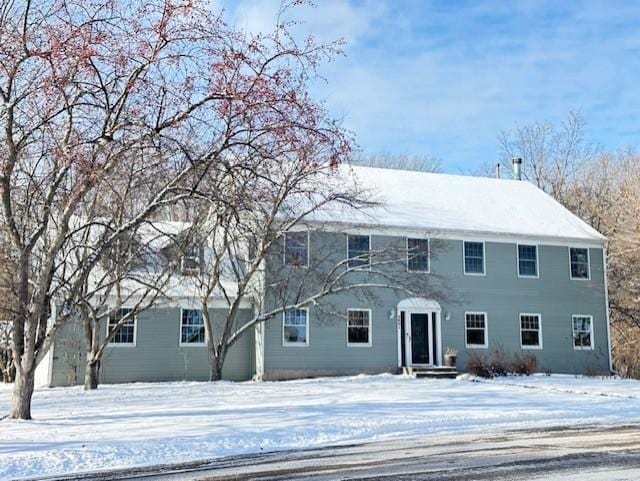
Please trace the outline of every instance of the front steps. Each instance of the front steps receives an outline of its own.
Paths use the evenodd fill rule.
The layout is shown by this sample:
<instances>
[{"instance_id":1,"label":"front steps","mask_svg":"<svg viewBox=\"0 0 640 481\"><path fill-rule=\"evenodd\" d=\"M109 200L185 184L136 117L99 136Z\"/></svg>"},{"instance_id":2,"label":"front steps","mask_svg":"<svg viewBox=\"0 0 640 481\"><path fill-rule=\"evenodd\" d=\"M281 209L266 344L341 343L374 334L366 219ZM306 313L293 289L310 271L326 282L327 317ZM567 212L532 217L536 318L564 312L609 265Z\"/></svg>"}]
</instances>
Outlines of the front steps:
<instances>
[{"instance_id":1,"label":"front steps","mask_svg":"<svg viewBox=\"0 0 640 481\"><path fill-rule=\"evenodd\" d=\"M433 378L454 379L459 374L455 367L437 366L433 367L402 367L402 374L409 375L414 375L418 378Z\"/></svg>"}]
</instances>

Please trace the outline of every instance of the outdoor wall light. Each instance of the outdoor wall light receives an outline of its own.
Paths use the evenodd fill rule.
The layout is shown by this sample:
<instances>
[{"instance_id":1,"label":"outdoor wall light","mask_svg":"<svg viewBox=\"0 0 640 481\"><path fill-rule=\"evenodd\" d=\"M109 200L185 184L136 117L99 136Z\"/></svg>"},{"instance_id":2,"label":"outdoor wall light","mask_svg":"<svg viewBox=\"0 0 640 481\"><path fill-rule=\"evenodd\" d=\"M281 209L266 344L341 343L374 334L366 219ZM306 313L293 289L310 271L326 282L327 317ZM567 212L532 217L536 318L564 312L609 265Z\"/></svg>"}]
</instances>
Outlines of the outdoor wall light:
<instances>
[{"instance_id":1,"label":"outdoor wall light","mask_svg":"<svg viewBox=\"0 0 640 481\"><path fill-rule=\"evenodd\" d=\"M448 321L451 319L451 315L450 312L446 312L445 315L445 320Z\"/></svg>"},{"instance_id":2,"label":"outdoor wall light","mask_svg":"<svg viewBox=\"0 0 640 481\"><path fill-rule=\"evenodd\" d=\"M391 309L389 312L389 319L393 320L394 318L395 320L395 309Z\"/></svg>"}]
</instances>

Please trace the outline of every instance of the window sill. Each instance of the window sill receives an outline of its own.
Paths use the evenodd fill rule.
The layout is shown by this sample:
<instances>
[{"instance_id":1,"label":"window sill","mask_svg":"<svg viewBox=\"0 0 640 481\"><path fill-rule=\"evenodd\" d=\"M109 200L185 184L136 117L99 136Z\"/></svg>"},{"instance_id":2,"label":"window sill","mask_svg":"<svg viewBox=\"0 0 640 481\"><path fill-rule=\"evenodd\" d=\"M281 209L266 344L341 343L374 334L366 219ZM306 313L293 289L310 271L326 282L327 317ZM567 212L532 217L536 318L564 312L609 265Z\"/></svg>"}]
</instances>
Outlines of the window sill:
<instances>
[{"instance_id":1,"label":"window sill","mask_svg":"<svg viewBox=\"0 0 640 481\"><path fill-rule=\"evenodd\" d=\"M179 343L179 347L205 347L207 346L206 342L204 343Z\"/></svg>"},{"instance_id":2,"label":"window sill","mask_svg":"<svg viewBox=\"0 0 640 481\"><path fill-rule=\"evenodd\" d=\"M465 348L470 349L488 349L488 344L486 345L479 345L469 344L465 344Z\"/></svg>"}]
</instances>

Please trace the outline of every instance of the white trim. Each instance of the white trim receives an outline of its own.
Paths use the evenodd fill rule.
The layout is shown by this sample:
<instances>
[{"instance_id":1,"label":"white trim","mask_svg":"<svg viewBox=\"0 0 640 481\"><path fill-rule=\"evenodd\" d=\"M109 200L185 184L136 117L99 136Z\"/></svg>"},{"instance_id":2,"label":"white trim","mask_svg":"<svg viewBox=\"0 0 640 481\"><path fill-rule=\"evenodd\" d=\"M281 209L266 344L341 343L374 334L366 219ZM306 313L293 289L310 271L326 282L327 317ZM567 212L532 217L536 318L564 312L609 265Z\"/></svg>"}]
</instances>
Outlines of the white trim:
<instances>
[{"instance_id":1,"label":"white trim","mask_svg":"<svg viewBox=\"0 0 640 481\"><path fill-rule=\"evenodd\" d=\"M589 247L583 246L568 246L569 264L569 276L571 280L584 281L590 281L591 279L590 251ZM587 253L587 258L588 276L587 278L573 277L571 270L571 249L586 249Z\"/></svg>"},{"instance_id":2,"label":"white trim","mask_svg":"<svg viewBox=\"0 0 640 481\"><path fill-rule=\"evenodd\" d=\"M519 314L518 318L520 338L520 343L521 349L526 350L542 350L543 348L542 322L542 317L540 313L530 313L524 312ZM522 344L522 328L521 317L524 316L538 316L538 325L539 327L538 332L539 346L526 346ZM531 328L526 330L532 330Z\"/></svg>"},{"instance_id":3,"label":"white trim","mask_svg":"<svg viewBox=\"0 0 640 481\"><path fill-rule=\"evenodd\" d=\"M612 348L610 325L609 303L608 286L608 267L606 247L602 249L603 265L604 286L605 294L605 303L607 335L609 366L610 371L613 371Z\"/></svg>"},{"instance_id":4,"label":"white trim","mask_svg":"<svg viewBox=\"0 0 640 481\"><path fill-rule=\"evenodd\" d=\"M292 264L287 264L286 259L286 245L287 241L286 238L288 233L296 233L305 232L302 230L294 231L290 230L284 232L283 237L283 265L286 266L296 268L309 268L310 262L310 231L306 229L307 238L307 242L306 247L307 255L306 264L297 266Z\"/></svg>"},{"instance_id":5,"label":"white trim","mask_svg":"<svg viewBox=\"0 0 640 481\"><path fill-rule=\"evenodd\" d=\"M428 331L430 335L429 347L432 365L440 366L443 364L442 347L442 332L441 309L439 304L435 301L422 298L411 298L400 301L397 306L397 339L398 337L397 350L398 368L402 368L402 348L403 342L405 347L405 357L406 367L410 367L414 366L412 360L410 327L411 319L411 314L427 314L428 318ZM431 316L434 312L436 316L436 352L432 354L433 337ZM405 332L402 332L401 325L401 313L404 312L405 320Z\"/></svg>"},{"instance_id":6,"label":"white trim","mask_svg":"<svg viewBox=\"0 0 640 481\"><path fill-rule=\"evenodd\" d=\"M463 274L467 276L486 276L486 256L487 258L485 241L483 240L481 241L464 239L462 243L462 254ZM475 273L471 272L471 273L466 272L465 251L465 245L467 242L472 243L481 243L483 247L482 246L483 252L483 273Z\"/></svg>"},{"instance_id":7,"label":"white trim","mask_svg":"<svg viewBox=\"0 0 640 481\"><path fill-rule=\"evenodd\" d=\"M448 240L457 240L486 241L510 244L532 242L538 244L564 247L569 246L582 247L586 245L593 248L603 248L608 240L604 237L600 239L580 238L545 235L510 233L501 233L493 231L488 231L423 227L425 228L375 224L360 225L347 222L325 221L308 221L307 225L322 226L318 229L330 232L365 235L367 234L397 237L413 237L417 238L424 237Z\"/></svg>"},{"instance_id":8,"label":"white trim","mask_svg":"<svg viewBox=\"0 0 640 481\"><path fill-rule=\"evenodd\" d=\"M347 256L346 254L347 265L347 269L354 269L371 270L371 260L372 242L372 238L371 234L360 234L346 233L346 248ZM368 237L369 241L369 251L368 262L366 265L356 266L353 267L349 266L349 259L351 259L349 251L349 236L364 236ZM357 260L356 257L352 259Z\"/></svg>"},{"instance_id":9,"label":"white trim","mask_svg":"<svg viewBox=\"0 0 640 481\"><path fill-rule=\"evenodd\" d=\"M134 326L133 339L133 343L115 343L111 341L107 344L109 347L126 348L131 348L136 347L137 343L137 331L138 323L137 314L134 314L129 320L133 319ZM106 336L109 337L110 327L110 316L106 323ZM134 310L131 308L125 307L121 307L117 310L123 309L127 309Z\"/></svg>"},{"instance_id":10,"label":"white trim","mask_svg":"<svg viewBox=\"0 0 640 481\"><path fill-rule=\"evenodd\" d=\"M539 262L539 256L540 252L539 245L535 243L526 243L522 242L516 244L516 252L517 260L516 269L518 278L538 279L540 277ZM520 265L519 248L520 246L535 247L536 251L536 275L524 275L520 274Z\"/></svg>"},{"instance_id":11,"label":"white trim","mask_svg":"<svg viewBox=\"0 0 640 481\"><path fill-rule=\"evenodd\" d=\"M431 266L431 240L428 238L411 237L407 236L405 237L406 257L406 268L407 272L412 273L424 273L429 274ZM409 270L409 250L408 243L409 239L416 240L427 240L427 247L428 269L426 270Z\"/></svg>"},{"instance_id":12,"label":"white trim","mask_svg":"<svg viewBox=\"0 0 640 481\"><path fill-rule=\"evenodd\" d=\"M593 316L585 314L572 314L571 321L572 341L573 349L577 351L589 351L595 349L594 329L593 322ZM575 318L590 318L590 339L591 343L590 347L575 346L575 337L574 322L573 322Z\"/></svg>"},{"instance_id":13,"label":"white trim","mask_svg":"<svg viewBox=\"0 0 640 481\"><path fill-rule=\"evenodd\" d=\"M205 342L201 343L187 343L189 342L183 343L182 340L182 328L183 312L187 310L196 310L201 312L201 316L203 323L204 327L204 318L202 314L201 309L197 308L180 308L179 327L179 347L200 347L207 346L206 339L205 335Z\"/></svg>"},{"instance_id":14,"label":"white trim","mask_svg":"<svg viewBox=\"0 0 640 481\"><path fill-rule=\"evenodd\" d=\"M286 312L288 311L283 311L282 316L282 347L309 347L309 327L310 321L309 312L309 308L305 307L295 309L290 310L299 310L306 311L306 326L305 341L304 343L298 342L286 342L284 336L285 320Z\"/></svg>"},{"instance_id":15,"label":"white trim","mask_svg":"<svg viewBox=\"0 0 640 481\"><path fill-rule=\"evenodd\" d=\"M347 347L372 347L372 310L368 308L347 308L346 333L346 343ZM350 343L348 334L349 334L349 312L368 312L368 319L369 323L368 330L368 343Z\"/></svg>"},{"instance_id":16,"label":"white trim","mask_svg":"<svg viewBox=\"0 0 640 481\"><path fill-rule=\"evenodd\" d=\"M479 311L465 311L464 316L465 348L470 349L488 349L488 316L487 312ZM484 316L484 339L485 341L483 345L477 344L468 344L467 339L467 330L469 329L467 326L467 315L477 315L480 314ZM477 328L471 328L474 329L479 329Z\"/></svg>"}]
</instances>

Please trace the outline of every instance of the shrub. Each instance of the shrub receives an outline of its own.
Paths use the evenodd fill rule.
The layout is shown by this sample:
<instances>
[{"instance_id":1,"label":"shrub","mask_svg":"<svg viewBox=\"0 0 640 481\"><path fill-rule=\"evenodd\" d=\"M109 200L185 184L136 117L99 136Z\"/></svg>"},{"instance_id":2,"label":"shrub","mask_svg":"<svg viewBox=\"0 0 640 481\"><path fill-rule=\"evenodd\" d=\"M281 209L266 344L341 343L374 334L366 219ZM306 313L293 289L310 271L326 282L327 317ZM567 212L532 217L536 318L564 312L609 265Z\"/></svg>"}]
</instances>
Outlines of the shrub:
<instances>
[{"instance_id":1,"label":"shrub","mask_svg":"<svg viewBox=\"0 0 640 481\"><path fill-rule=\"evenodd\" d=\"M536 372L537 366L537 358L532 353L526 353L528 354L516 355L512 363L511 370L514 374L521 375L530 375Z\"/></svg>"},{"instance_id":2,"label":"shrub","mask_svg":"<svg viewBox=\"0 0 640 481\"><path fill-rule=\"evenodd\" d=\"M466 368L468 372L476 376L485 378L492 377L490 373L489 367L485 357L482 353L472 352L469 357L466 364Z\"/></svg>"},{"instance_id":3,"label":"shrub","mask_svg":"<svg viewBox=\"0 0 640 481\"><path fill-rule=\"evenodd\" d=\"M478 352L474 352L469 355L466 366L467 372L479 377L490 378L504 376L511 374L520 375L529 375L536 372L537 362L536 356L530 353L511 356L501 348L497 348L492 354L490 358L486 355Z\"/></svg>"}]
</instances>

